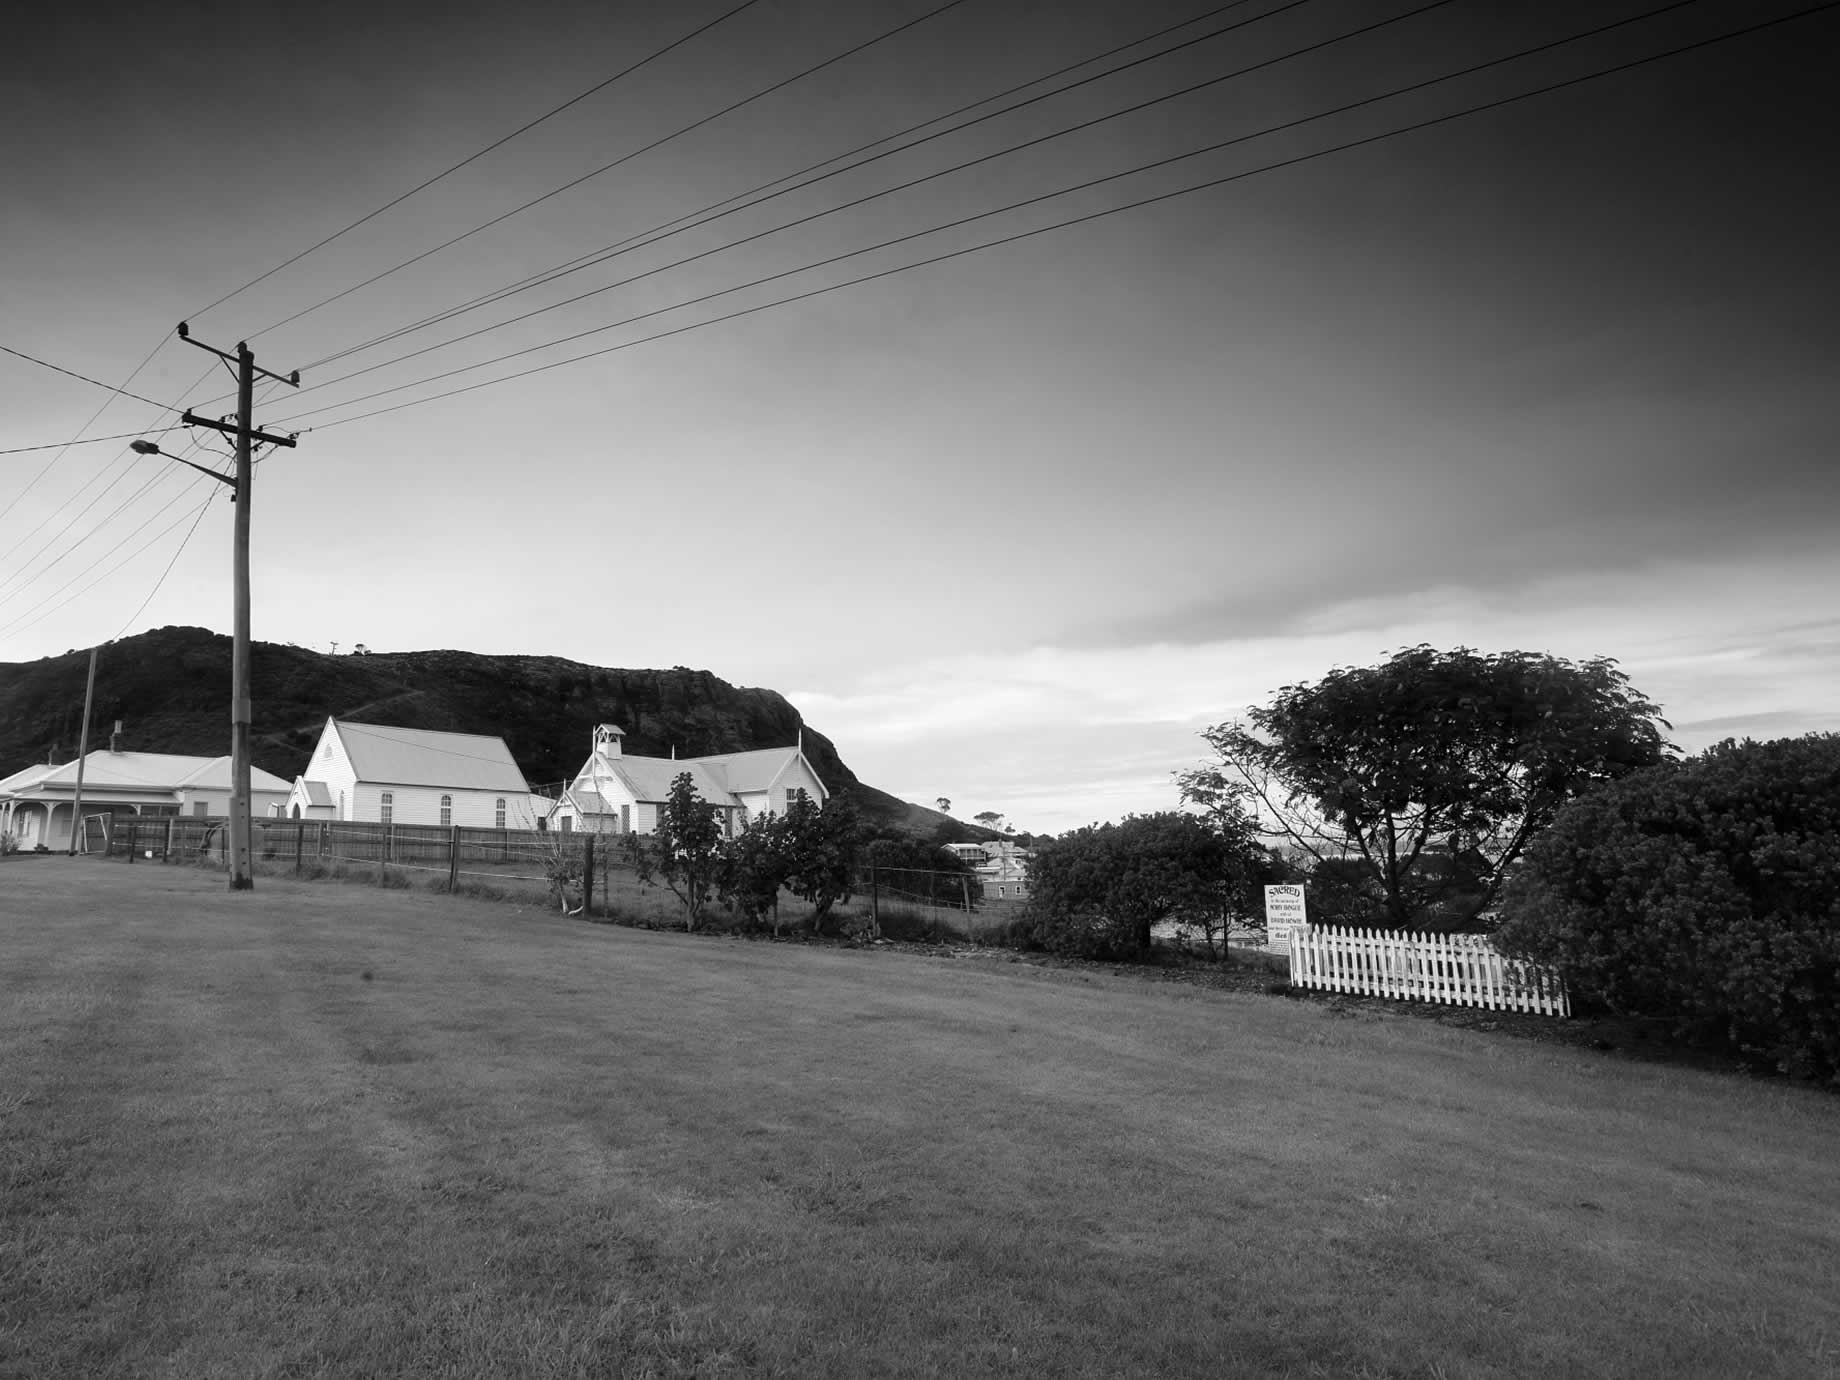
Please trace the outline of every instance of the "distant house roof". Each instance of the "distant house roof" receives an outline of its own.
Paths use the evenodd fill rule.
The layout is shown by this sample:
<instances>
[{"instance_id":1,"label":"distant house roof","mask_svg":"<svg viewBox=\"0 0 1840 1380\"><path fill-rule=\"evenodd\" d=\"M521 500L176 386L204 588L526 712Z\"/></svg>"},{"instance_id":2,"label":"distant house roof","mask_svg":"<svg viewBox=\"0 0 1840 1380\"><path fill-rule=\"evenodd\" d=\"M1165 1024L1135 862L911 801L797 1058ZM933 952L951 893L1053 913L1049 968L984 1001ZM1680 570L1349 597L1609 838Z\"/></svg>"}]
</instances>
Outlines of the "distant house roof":
<instances>
[{"instance_id":1,"label":"distant house roof","mask_svg":"<svg viewBox=\"0 0 1840 1380\"><path fill-rule=\"evenodd\" d=\"M529 786L501 737L383 726L333 720L359 780L398 785L419 785L529 794Z\"/></svg>"},{"instance_id":2,"label":"distant house roof","mask_svg":"<svg viewBox=\"0 0 1840 1380\"><path fill-rule=\"evenodd\" d=\"M83 781L84 791L123 794L178 791L186 788L229 790L232 759L227 755L214 758L139 752L112 752L101 748L84 758ZM60 765L28 767L0 782L0 790L11 794L29 790L75 792L79 764L74 761ZM290 786L280 778L251 765L251 789L266 792L287 792Z\"/></svg>"}]
</instances>

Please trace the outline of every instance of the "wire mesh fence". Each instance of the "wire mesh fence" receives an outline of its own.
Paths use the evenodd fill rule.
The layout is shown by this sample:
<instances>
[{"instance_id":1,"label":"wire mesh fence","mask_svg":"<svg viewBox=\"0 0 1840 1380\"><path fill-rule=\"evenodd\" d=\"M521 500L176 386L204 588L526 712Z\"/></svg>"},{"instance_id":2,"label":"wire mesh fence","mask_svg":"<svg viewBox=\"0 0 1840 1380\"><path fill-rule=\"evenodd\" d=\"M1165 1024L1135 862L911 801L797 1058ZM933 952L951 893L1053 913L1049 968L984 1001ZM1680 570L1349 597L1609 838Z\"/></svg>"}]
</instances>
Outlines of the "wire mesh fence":
<instances>
[{"instance_id":1,"label":"wire mesh fence","mask_svg":"<svg viewBox=\"0 0 1840 1380\"><path fill-rule=\"evenodd\" d=\"M641 881L620 838L586 833L269 818L251 821L252 857L264 870L305 877L339 876L390 884L417 884L550 904L570 913L617 916L644 924L671 925L684 922L683 906L666 886ZM1019 899L993 898L976 873L868 866L858 877L852 897L832 910L832 927L854 924L868 934L896 940L950 944L1004 942L1026 904ZM225 817L101 815L85 817L84 850L132 862L227 866L230 822ZM775 930L811 926L814 907L783 892L769 920Z\"/></svg>"}]
</instances>

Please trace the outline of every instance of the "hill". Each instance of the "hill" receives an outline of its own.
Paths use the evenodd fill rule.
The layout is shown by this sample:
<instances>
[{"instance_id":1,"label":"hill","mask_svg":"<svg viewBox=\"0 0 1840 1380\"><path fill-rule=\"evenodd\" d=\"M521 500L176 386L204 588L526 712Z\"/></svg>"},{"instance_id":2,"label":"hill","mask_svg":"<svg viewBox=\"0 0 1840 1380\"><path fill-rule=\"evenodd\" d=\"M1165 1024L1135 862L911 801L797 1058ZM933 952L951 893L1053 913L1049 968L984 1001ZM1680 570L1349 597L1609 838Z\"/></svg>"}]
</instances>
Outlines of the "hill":
<instances>
[{"instance_id":1,"label":"hill","mask_svg":"<svg viewBox=\"0 0 1840 1380\"><path fill-rule=\"evenodd\" d=\"M803 729L805 753L830 790L851 799L876 831L952 840L984 837L987 833L859 782L827 737L804 723L799 711L775 690L733 686L704 670L609 669L549 656L492 656L448 650L334 656L290 645L254 642L251 649L254 763L288 781L302 772L327 716L417 728L501 735L534 787L546 790L573 776L588 753L594 724L616 722L626 731L626 749L636 755L685 756L792 745ZM99 656L90 746L106 745L115 720L123 722L123 746L134 750L214 755L227 751L231 638L201 628L169 626L111 644ZM38 761L74 759L79 742L88 652L75 651L27 663L0 663L0 777Z\"/></svg>"}]
</instances>

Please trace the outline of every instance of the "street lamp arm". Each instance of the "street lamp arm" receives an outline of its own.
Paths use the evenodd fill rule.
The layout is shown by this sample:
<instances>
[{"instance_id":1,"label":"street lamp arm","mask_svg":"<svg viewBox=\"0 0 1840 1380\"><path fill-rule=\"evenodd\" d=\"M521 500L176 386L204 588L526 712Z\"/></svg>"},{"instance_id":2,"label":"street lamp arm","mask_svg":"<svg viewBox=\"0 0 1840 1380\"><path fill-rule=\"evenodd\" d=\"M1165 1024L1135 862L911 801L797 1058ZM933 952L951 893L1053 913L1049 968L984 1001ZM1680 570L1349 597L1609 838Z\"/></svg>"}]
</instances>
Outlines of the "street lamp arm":
<instances>
[{"instance_id":1,"label":"street lamp arm","mask_svg":"<svg viewBox=\"0 0 1840 1380\"><path fill-rule=\"evenodd\" d=\"M236 482L235 477L164 451L155 443L139 440L130 443L130 448L140 455L159 455L195 469L233 488Z\"/></svg>"}]
</instances>

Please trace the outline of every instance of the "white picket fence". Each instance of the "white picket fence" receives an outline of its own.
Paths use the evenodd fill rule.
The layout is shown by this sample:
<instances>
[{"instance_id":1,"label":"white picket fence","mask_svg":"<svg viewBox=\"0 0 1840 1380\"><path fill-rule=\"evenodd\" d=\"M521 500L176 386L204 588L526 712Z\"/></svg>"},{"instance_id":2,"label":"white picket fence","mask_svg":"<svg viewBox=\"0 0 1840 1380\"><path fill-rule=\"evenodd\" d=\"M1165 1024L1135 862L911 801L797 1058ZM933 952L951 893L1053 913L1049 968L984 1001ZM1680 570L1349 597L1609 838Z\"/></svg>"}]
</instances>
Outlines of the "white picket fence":
<instances>
[{"instance_id":1,"label":"white picket fence","mask_svg":"<svg viewBox=\"0 0 1840 1380\"><path fill-rule=\"evenodd\" d=\"M1562 1016L1569 1016L1569 1003L1562 984L1549 973L1534 966L1504 957L1483 936L1417 934L1307 925L1293 931L1291 939L1291 981L1297 985L1323 990Z\"/></svg>"}]
</instances>

